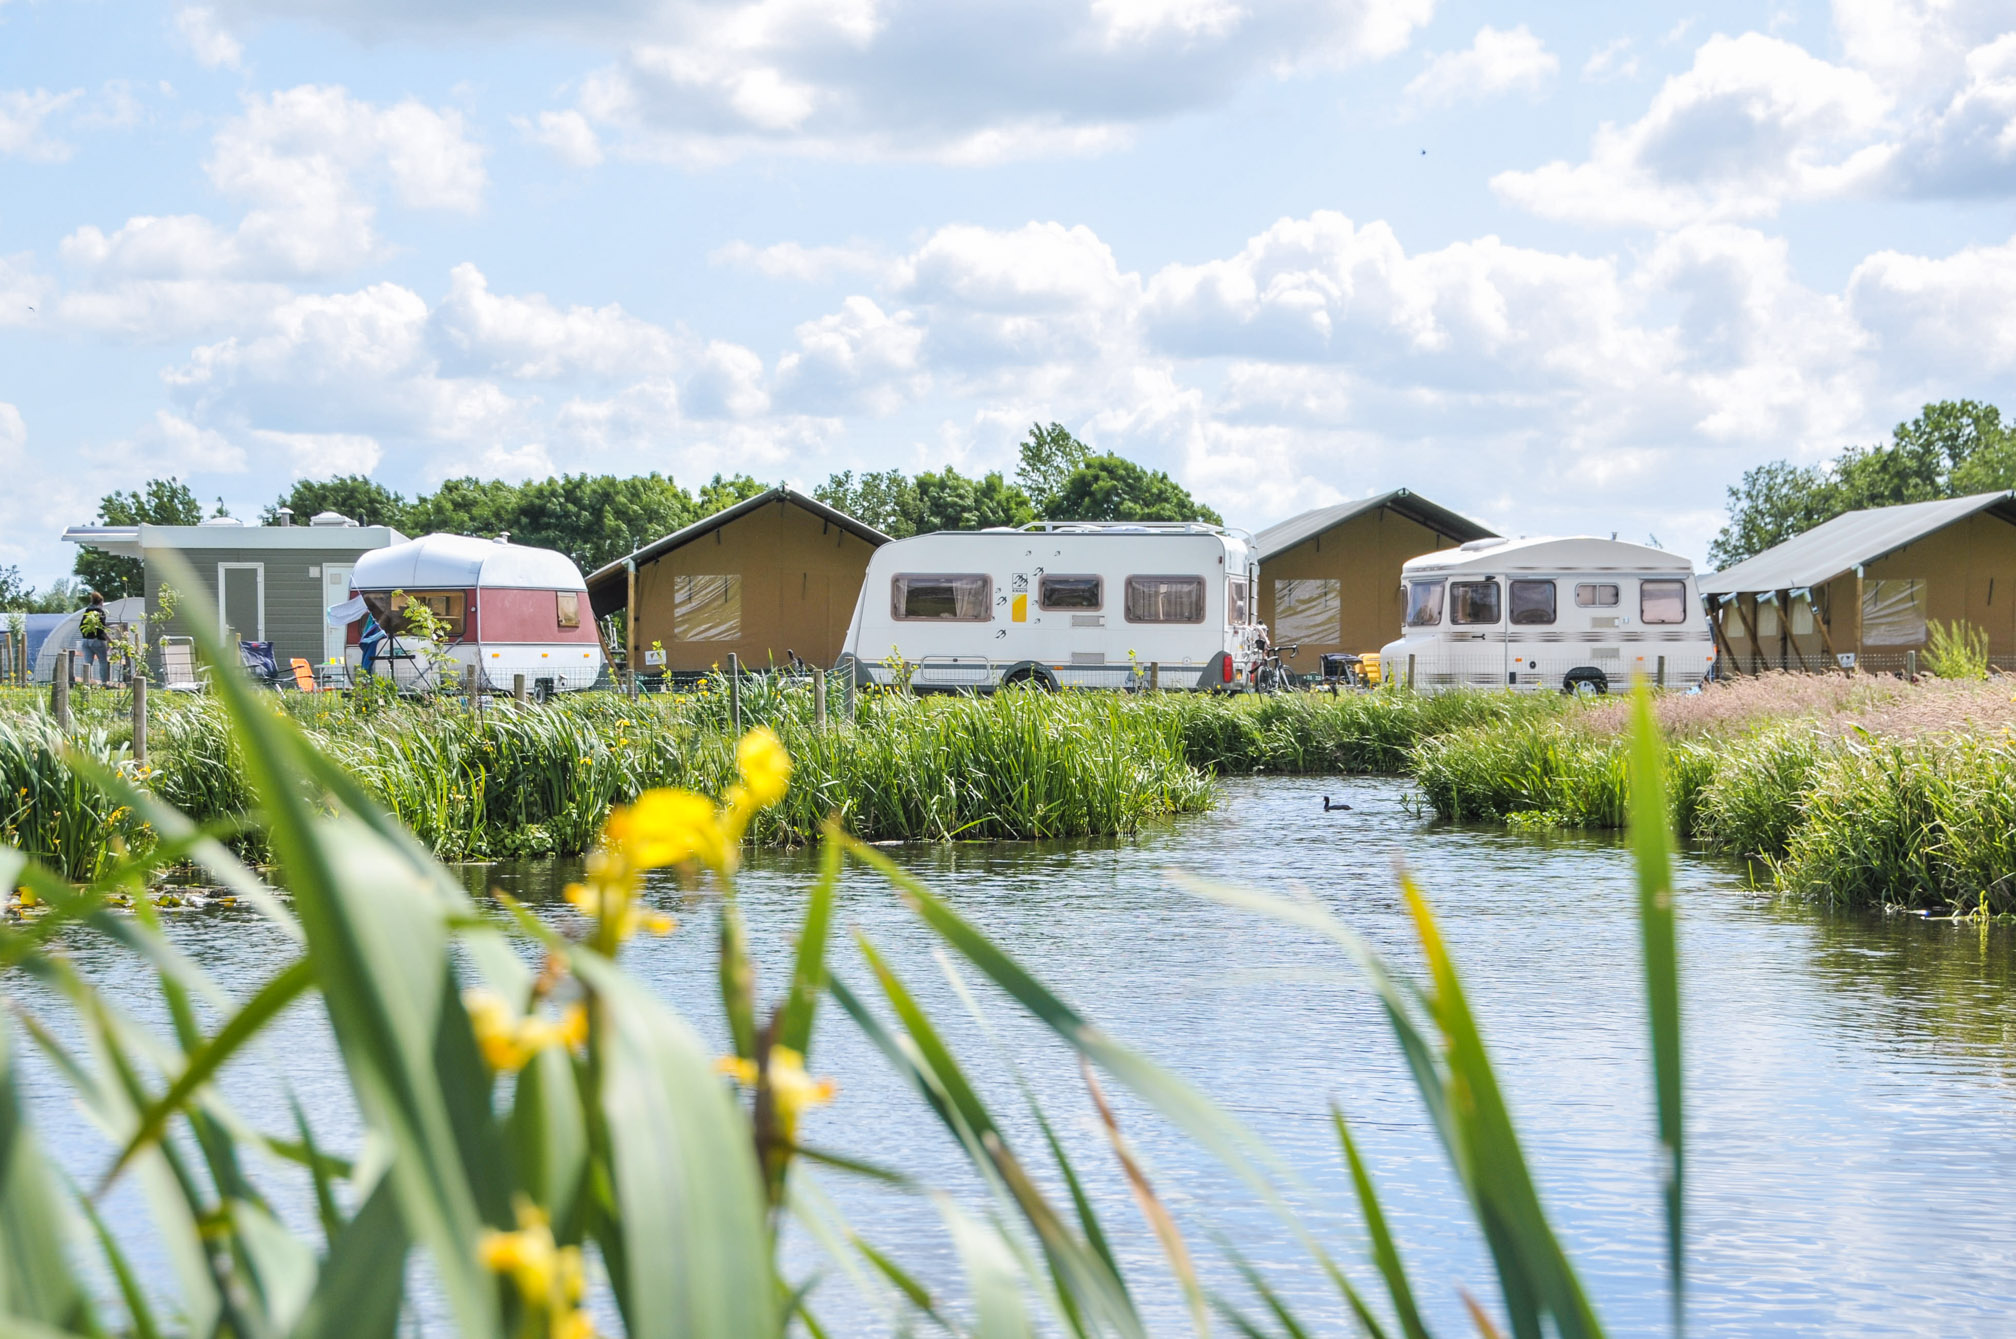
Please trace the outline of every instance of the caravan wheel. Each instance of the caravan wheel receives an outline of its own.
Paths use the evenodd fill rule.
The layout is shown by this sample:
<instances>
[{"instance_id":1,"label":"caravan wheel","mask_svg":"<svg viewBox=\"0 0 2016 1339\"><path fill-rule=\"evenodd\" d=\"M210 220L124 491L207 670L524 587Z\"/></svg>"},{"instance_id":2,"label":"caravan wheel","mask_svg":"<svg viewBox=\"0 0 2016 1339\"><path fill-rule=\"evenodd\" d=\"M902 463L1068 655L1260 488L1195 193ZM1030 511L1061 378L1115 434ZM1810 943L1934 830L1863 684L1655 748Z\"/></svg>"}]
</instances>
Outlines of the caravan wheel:
<instances>
[{"instance_id":1,"label":"caravan wheel","mask_svg":"<svg viewBox=\"0 0 2016 1339\"><path fill-rule=\"evenodd\" d=\"M1608 688L1607 676L1602 670L1591 667L1584 667L1571 670L1563 676L1562 689L1564 693L1583 695L1606 695Z\"/></svg>"},{"instance_id":2,"label":"caravan wheel","mask_svg":"<svg viewBox=\"0 0 2016 1339\"><path fill-rule=\"evenodd\" d=\"M1042 691L1051 692L1057 691L1057 686L1050 676L1036 669L1026 667L1009 672L1002 680L1002 687L1026 686L1031 685Z\"/></svg>"}]
</instances>

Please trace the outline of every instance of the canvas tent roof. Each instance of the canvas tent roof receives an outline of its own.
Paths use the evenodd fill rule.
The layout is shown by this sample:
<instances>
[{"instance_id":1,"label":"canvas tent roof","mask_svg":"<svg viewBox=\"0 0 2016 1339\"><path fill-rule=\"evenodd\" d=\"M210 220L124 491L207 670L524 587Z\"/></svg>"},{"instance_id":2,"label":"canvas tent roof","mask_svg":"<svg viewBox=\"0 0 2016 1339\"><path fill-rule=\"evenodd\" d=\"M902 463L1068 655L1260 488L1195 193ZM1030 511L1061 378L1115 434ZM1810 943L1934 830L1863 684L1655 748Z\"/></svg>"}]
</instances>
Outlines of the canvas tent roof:
<instances>
[{"instance_id":1,"label":"canvas tent roof","mask_svg":"<svg viewBox=\"0 0 2016 1339\"><path fill-rule=\"evenodd\" d=\"M785 501L800 507L877 547L890 542L891 537L845 513L787 486L779 485L691 524L641 548L626 558L609 563L590 574L587 580L591 595L604 592L612 582L622 582L627 564L653 561L771 503ZM596 604L597 614L610 612L599 599Z\"/></svg>"},{"instance_id":2,"label":"canvas tent roof","mask_svg":"<svg viewBox=\"0 0 2016 1339\"><path fill-rule=\"evenodd\" d=\"M557 551L459 535L434 534L359 555L352 573L352 588L358 590L505 588L583 590L583 580L575 563Z\"/></svg>"},{"instance_id":3,"label":"canvas tent roof","mask_svg":"<svg viewBox=\"0 0 2016 1339\"><path fill-rule=\"evenodd\" d=\"M2016 493L2004 491L1847 512L1730 567L1701 579L1698 586L1705 596L1810 588L1821 584L1980 512L1990 512L2016 524Z\"/></svg>"},{"instance_id":4,"label":"canvas tent roof","mask_svg":"<svg viewBox=\"0 0 2016 1339\"><path fill-rule=\"evenodd\" d=\"M1254 538L1259 557L1262 562L1353 517L1385 507L1459 542L1494 537L1495 533L1480 524L1403 488L1379 495L1304 512L1260 531Z\"/></svg>"}]
</instances>

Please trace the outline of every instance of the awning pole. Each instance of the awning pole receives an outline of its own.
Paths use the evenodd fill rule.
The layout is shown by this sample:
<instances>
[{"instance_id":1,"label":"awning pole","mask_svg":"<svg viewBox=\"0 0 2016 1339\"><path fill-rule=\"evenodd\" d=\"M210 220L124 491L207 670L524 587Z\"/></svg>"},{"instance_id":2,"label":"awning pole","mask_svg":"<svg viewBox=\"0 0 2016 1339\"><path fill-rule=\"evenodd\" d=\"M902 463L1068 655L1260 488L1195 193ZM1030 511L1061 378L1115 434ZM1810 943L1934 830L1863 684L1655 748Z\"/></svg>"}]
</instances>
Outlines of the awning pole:
<instances>
[{"instance_id":1,"label":"awning pole","mask_svg":"<svg viewBox=\"0 0 2016 1339\"><path fill-rule=\"evenodd\" d=\"M634 683L637 663L637 570L634 558L625 558L626 573L625 670Z\"/></svg>"}]
</instances>

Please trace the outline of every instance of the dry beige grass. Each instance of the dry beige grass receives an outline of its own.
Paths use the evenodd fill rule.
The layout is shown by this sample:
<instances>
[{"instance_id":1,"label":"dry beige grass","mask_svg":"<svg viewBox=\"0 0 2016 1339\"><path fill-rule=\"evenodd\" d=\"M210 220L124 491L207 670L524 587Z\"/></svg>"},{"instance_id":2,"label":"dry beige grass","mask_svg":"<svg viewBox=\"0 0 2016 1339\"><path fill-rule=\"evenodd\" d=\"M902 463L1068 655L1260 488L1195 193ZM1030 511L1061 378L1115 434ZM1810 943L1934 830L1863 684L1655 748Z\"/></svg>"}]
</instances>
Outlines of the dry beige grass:
<instances>
[{"instance_id":1,"label":"dry beige grass","mask_svg":"<svg viewBox=\"0 0 2016 1339\"><path fill-rule=\"evenodd\" d=\"M1942 681L1926 676L1916 684L1885 676L1812 675L1780 672L1709 685L1699 693L1663 695L1655 706L1662 726L1672 738L1698 738L1743 734L1765 726L1806 719L1829 733L1847 733L1857 727L1883 737L1905 739L1967 734L2001 734L2016 727L2016 679L2001 675L1985 681ZM1629 703L1619 697L1588 705L1582 724L1597 734L1620 734L1628 728Z\"/></svg>"}]
</instances>

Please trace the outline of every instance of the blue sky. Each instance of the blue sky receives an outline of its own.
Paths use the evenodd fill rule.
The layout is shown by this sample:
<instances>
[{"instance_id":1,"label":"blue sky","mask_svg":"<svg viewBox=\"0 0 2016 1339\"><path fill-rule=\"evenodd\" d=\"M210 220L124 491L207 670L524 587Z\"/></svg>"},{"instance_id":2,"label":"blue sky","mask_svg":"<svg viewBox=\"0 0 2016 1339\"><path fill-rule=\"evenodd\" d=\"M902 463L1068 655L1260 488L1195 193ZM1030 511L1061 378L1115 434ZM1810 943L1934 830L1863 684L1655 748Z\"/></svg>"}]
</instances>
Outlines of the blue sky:
<instances>
[{"instance_id":1,"label":"blue sky","mask_svg":"<svg viewBox=\"0 0 2016 1339\"><path fill-rule=\"evenodd\" d=\"M1427 0L1028 0L1014 5L893 0L604 0L576 5L225 0L199 5L0 0L0 561L43 583L69 567L57 535L109 489L172 473L247 516L296 478L365 469L410 494L451 475L662 470L691 485L722 469L810 486L840 468L1007 467L1030 420L1061 420L1088 441L1169 470L1236 523L1257 527L1309 506L1404 485L1512 533L1617 532L1700 555L1743 468L1876 440L1926 399L1965 395L2005 403L2016 356L2016 19L2005 2L1848 0L1800 5L1487 7Z\"/></svg>"}]
</instances>

